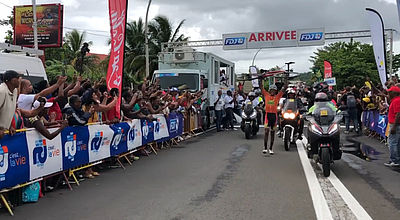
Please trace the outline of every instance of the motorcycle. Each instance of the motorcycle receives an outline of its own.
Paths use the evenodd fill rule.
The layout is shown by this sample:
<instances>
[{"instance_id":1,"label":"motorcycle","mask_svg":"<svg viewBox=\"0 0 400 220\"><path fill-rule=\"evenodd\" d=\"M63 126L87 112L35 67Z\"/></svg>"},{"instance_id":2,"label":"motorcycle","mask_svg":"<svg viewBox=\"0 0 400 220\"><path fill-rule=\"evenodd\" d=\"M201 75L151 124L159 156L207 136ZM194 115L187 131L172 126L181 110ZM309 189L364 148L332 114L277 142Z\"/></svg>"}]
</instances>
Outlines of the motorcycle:
<instances>
[{"instance_id":1,"label":"motorcycle","mask_svg":"<svg viewBox=\"0 0 400 220\"><path fill-rule=\"evenodd\" d=\"M252 102L246 102L245 105L241 115L242 119L241 125L241 129L245 134L245 138L248 139L250 139L252 135L253 136L257 135L259 128L257 117L257 110L253 107Z\"/></svg>"},{"instance_id":2,"label":"motorcycle","mask_svg":"<svg viewBox=\"0 0 400 220\"><path fill-rule=\"evenodd\" d=\"M340 143L340 122L343 117L343 113L338 114L327 105L330 102L315 102L316 108L311 115L306 116L306 120L308 121L308 139L307 152L309 159L314 158L315 161L322 164L323 174L327 178L330 174L330 167L331 163L335 160L340 160L342 155L342 151Z\"/></svg>"},{"instance_id":3,"label":"motorcycle","mask_svg":"<svg viewBox=\"0 0 400 220\"><path fill-rule=\"evenodd\" d=\"M298 132L299 124L301 115L299 110L297 107L297 103L295 99L287 99L282 109L281 114L281 119L282 117L281 124L283 133L282 137L283 137L285 151L289 151L291 147L296 146L296 140Z\"/></svg>"}]
</instances>

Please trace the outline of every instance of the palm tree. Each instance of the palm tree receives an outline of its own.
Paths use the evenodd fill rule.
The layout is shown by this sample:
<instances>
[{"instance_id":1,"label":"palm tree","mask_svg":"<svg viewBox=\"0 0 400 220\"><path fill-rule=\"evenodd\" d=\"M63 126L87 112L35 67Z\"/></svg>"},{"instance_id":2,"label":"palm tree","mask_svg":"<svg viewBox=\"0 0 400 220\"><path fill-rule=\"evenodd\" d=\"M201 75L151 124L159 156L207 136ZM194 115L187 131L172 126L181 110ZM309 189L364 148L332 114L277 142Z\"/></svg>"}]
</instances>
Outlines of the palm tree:
<instances>
[{"instance_id":1,"label":"palm tree","mask_svg":"<svg viewBox=\"0 0 400 220\"><path fill-rule=\"evenodd\" d=\"M140 17L138 21L133 21L127 24L126 34L125 55L125 75L128 81L133 81L136 83L140 83L145 75L145 32L143 20ZM174 30L169 20L164 16L157 16L148 24L149 32L149 50L150 72L152 72L158 68L158 54L162 49L162 43L189 40L183 34L179 35L179 31L185 20L182 20Z\"/></svg>"}]
</instances>

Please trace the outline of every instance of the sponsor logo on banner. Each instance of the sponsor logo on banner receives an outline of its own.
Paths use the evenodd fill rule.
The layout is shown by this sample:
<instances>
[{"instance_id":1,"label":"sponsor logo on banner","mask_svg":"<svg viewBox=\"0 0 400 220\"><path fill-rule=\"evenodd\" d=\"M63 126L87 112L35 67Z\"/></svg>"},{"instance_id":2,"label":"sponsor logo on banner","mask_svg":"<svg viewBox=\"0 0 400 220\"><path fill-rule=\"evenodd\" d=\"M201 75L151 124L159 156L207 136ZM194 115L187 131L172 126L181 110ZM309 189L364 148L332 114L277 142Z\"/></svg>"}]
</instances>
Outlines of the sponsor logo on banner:
<instances>
[{"instance_id":1,"label":"sponsor logo on banner","mask_svg":"<svg viewBox=\"0 0 400 220\"><path fill-rule=\"evenodd\" d=\"M157 120L155 121L154 122L154 140L159 140L161 139L169 136L168 128L167 123L165 117L161 116L157 116Z\"/></svg>"},{"instance_id":2,"label":"sponsor logo on banner","mask_svg":"<svg viewBox=\"0 0 400 220\"><path fill-rule=\"evenodd\" d=\"M139 120L133 120L130 124L129 122L130 129L128 133L127 144L128 150L131 150L141 146L142 144L142 138L141 121Z\"/></svg>"},{"instance_id":3,"label":"sponsor logo on banner","mask_svg":"<svg viewBox=\"0 0 400 220\"><path fill-rule=\"evenodd\" d=\"M322 39L323 37L323 32L317 32L313 33L305 33L301 34L300 39L298 40L303 41L314 41L318 40L317 41Z\"/></svg>"},{"instance_id":4,"label":"sponsor logo on banner","mask_svg":"<svg viewBox=\"0 0 400 220\"><path fill-rule=\"evenodd\" d=\"M98 152L100 148L101 144L102 146L103 136L103 132L99 131L95 133L95 137L92 139L91 146L90 150L96 152Z\"/></svg>"},{"instance_id":5,"label":"sponsor logo on banner","mask_svg":"<svg viewBox=\"0 0 400 220\"><path fill-rule=\"evenodd\" d=\"M224 42L224 45L241 45L245 43L246 42L246 38L244 37L235 37L233 38L226 38Z\"/></svg>"},{"instance_id":6,"label":"sponsor logo on banner","mask_svg":"<svg viewBox=\"0 0 400 220\"><path fill-rule=\"evenodd\" d=\"M5 175L6 171L7 173L9 160L8 154L8 150L7 146L1 146L0 149L0 182L6 180Z\"/></svg>"},{"instance_id":7,"label":"sponsor logo on banner","mask_svg":"<svg viewBox=\"0 0 400 220\"><path fill-rule=\"evenodd\" d=\"M77 145L76 134L75 134L72 132L71 131L69 135L67 135L67 140L64 145L65 152L65 156L68 160L73 161L74 161L76 153L77 153Z\"/></svg>"},{"instance_id":8,"label":"sponsor logo on banner","mask_svg":"<svg viewBox=\"0 0 400 220\"><path fill-rule=\"evenodd\" d=\"M118 148L118 146L123 138L123 134L124 130L121 128L119 126L113 137L111 141L111 147L115 149L116 151Z\"/></svg>"},{"instance_id":9,"label":"sponsor logo on banner","mask_svg":"<svg viewBox=\"0 0 400 220\"><path fill-rule=\"evenodd\" d=\"M173 133L178 131L179 124L179 120L176 118L172 119L170 121L170 132Z\"/></svg>"},{"instance_id":10,"label":"sponsor logo on banner","mask_svg":"<svg viewBox=\"0 0 400 220\"><path fill-rule=\"evenodd\" d=\"M46 161L47 157L47 149L46 140L44 139L40 139L35 141L35 147L33 150L33 165L35 165L41 168Z\"/></svg>"}]
</instances>

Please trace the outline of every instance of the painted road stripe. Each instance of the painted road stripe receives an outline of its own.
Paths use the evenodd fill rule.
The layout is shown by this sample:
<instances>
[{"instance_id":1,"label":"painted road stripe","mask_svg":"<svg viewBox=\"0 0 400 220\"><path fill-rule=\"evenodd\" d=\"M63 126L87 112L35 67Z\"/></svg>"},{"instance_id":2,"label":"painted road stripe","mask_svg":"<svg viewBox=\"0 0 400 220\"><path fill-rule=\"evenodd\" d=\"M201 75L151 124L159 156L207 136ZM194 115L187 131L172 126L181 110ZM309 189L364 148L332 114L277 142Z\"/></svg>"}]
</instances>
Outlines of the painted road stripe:
<instances>
[{"instance_id":1,"label":"painted road stripe","mask_svg":"<svg viewBox=\"0 0 400 220\"><path fill-rule=\"evenodd\" d=\"M329 175L328 179L337 191L342 198L344 202L345 202L356 217L361 220L372 220L372 218L371 217L361 205L348 190L344 185L337 177L331 169L330 177ZM304 135L303 138L303 143L305 147L307 144L307 139ZM322 168L320 164L317 165L321 168L322 171ZM304 147L302 147L304 152L305 152ZM311 165L309 161L310 167ZM309 162L308 158L307 159Z\"/></svg>"},{"instance_id":2,"label":"painted road stripe","mask_svg":"<svg viewBox=\"0 0 400 220\"><path fill-rule=\"evenodd\" d=\"M342 198L356 217L360 220L372 220L372 218L353 196L343 184L331 170L331 174L328 178L329 180L338 192Z\"/></svg>"},{"instance_id":3,"label":"painted road stripe","mask_svg":"<svg viewBox=\"0 0 400 220\"><path fill-rule=\"evenodd\" d=\"M307 181L313 204L317 219L322 220L333 220L332 215L329 208L316 175L310 163L304 148L302 144L296 143L299 155Z\"/></svg>"}]
</instances>

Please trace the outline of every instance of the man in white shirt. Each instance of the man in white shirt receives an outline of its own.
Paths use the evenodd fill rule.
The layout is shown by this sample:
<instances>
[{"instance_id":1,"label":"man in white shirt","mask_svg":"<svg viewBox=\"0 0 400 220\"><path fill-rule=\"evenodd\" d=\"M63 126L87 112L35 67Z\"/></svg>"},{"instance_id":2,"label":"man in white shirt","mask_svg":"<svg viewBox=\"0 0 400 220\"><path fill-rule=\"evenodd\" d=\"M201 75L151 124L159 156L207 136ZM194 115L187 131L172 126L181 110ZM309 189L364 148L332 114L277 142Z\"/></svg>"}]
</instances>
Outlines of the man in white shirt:
<instances>
[{"instance_id":1,"label":"man in white shirt","mask_svg":"<svg viewBox=\"0 0 400 220\"><path fill-rule=\"evenodd\" d=\"M221 131L221 127L222 117L223 113L224 101L222 97L222 92L220 89L218 92L218 97L215 103L214 104L215 111L216 115L216 122L217 132Z\"/></svg>"},{"instance_id":2,"label":"man in white shirt","mask_svg":"<svg viewBox=\"0 0 400 220\"><path fill-rule=\"evenodd\" d=\"M21 109L27 110L31 110L34 102L35 101L40 97L45 97L51 94L61 86L63 86L64 82L65 82L67 77L61 76L58 79L57 83L45 89L37 94L29 94L33 92L33 87L30 81L25 79L21 80L21 84L20 93L21 93L18 98L18 107Z\"/></svg>"},{"instance_id":3,"label":"man in white shirt","mask_svg":"<svg viewBox=\"0 0 400 220\"><path fill-rule=\"evenodd\" d=\"M20 82L20 76L17 72L12 70L9 70L4 73L3 78L3 82L0 86L0 140L4 135L5 130L8 129L11 135L15 134L15 129L11 127L11 123L16 109L16 105L18 94L18 89Z\"/></svg>"},{"instance_id":4,"label":"man in white shirt","mask_svg":"<svg viewBox=\"0 0 400 220\"><path fill-rule=\"evenodd\" d=\"M232 91L228 90L227 93L228 94L224 97L226 117L226 128L230 128L229 127L233 130L236 130L234 129L233 118L233 113L234 103L234 99L232 96Z\"/></svg>"},{"instance_id":5,"label":"man in white shirt","mask_svg":"<svg viewBox=\"0 0 400 220\"><path fill-rule=\"evenodd\" d=\"M242 110L245 100L243 94L242 90L241 92L240 90L235 96L235 100L236 100L234 112L235 113L240 117L241 115Z\"/></svg>"}]
</instances>

